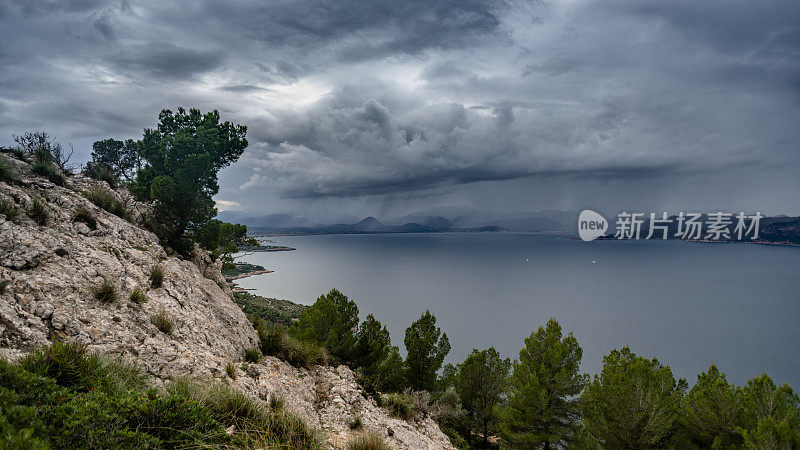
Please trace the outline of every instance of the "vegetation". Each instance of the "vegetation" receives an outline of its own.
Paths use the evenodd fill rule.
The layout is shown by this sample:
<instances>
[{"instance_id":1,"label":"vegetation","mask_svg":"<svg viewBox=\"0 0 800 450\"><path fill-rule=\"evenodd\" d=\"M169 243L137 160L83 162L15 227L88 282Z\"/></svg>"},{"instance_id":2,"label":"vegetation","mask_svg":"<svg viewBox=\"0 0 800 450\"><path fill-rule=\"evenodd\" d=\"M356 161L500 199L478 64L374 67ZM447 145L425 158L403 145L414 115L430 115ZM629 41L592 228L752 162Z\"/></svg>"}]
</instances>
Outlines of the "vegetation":
<instances>
[{"instance_id":1,"label":"vegetation","mask_svg":"<svg viewBox=\"0 0 800 450\"><path fill-rule=\"evenodd\" d=\"M254 347L250 348L244 350L243 360L250 363L258 363L262 356L261 352L259 348Z\"/></svg>"},{"instance_id":2,"label":"vegetation","mask_svg":"<svg viewBox=\"0 0 800 450\"><path fill-rule=\"evenodd\" d=\"M246 225L226 223L215 219L213 219L197 227L193 234L193 238L197 241L200 246L210 252L213 259L219 258L223 261L224 269L232 270L233 259L231 255L239 250L239 246L246 245L258 245L256 240L247 236L247 229Z\"/></svg>"},{"instance_id":3,"label":"vegetation","mask_svg":"<svg viewBox=\"0 0 800 450\"><path fill-rule=\"evenodd\" d=\"M390 450L391 448L383 439L382 437L375 433L370 432L359 435L347 444L347 450Z\"/></svg>"},{"instance_id":4,"label":"vegetation","mask_svg":"<svg viewBox=\"0 0 800 450\"><path fill-rule=\"evenodd\" d=\"M12 222L16 222L19 216L19 211L17 207L11 202L0 200L0 214L5 215L6 219Z\"/></svg>"},{"instance_id":5,"label":"vegetation","mask_svg":"<svg viewBox=\"0 0 800 450\"><path fill-rule=\"evenodd\" d=\"M396 417L405 420L413 419L417 414L413 407L413 401L410 394L406 392L404 393L393 393L385 394L382 398L382 403L392 417Z\"/></svg>"},{"instance_id":6,"label":"vegetation","mask_svg":"<svg viewBox=\"0 0 800 450\"><path fill-rule=\"evenodd\" d=\"M405 362L408 384L413 390L422 390L431 391L435 390L438 371L441 367L444 359L451 348L447 337L436 325L436 319L428 310L405 331L405 338L404 342L407 353Z\"/></svg>"},{"instance_id":7,"label":"vegetation","mask_svg":"<svg viewBox=\"0 0 800 450\"><path fill-rule=\"evenodd\" d=\"M113 187L117 182L119 178L124 177L128 182L132 182L135 176L136 172L141 166L141 158L138 153L138 142L131 140L121 141L114 139L107 139L105 140L97 141L93 143L92 160L87 164L85 172L94 178L106 181ZM113 180L113 184L109 181Z\"/></svg>"},{"instance_id":8,"label":"vegetation","mask_svg":"<svg viewBox=\"0 0 800 450\"><path fill-rule=\"evenodd\" d=\"M90 230L95 230L97 227L97 222L92 213L87 209L82 207L78 209L73 217L73 222L81 222L87 225Z\"/></svg>"},{"instance_id":9,"label":"vegetation","mask_svg":"<svg viewBox=\"0 0 800 450\"><path fill-rule=\"evenodd\" d=\"M319 297L312 306L303 311L298 321L289 328L291 335L302 341L314 342L328 349L330 355L338 361L346 363L351 361L357 339L353 332L358 326L358 309L354 302L338 290L334 289L327 294Z\"/></svg>"},{"instance_id":10,"label":"vegetation","mask_svg":"<svg viewBox=\"0 0 800 450\"><path fill-rule=\"evenodd\" d=\"M104 210L119 217L129 221L131 220L131 215L124 203L118 200L110 193L98 185L92 187L87 191L86 196L92 203Z\"/></svg>"},{"instance_id":11,"label":"vegetation","mask_svg":"<svg viewBox=\"0 0 800 450\"><path fill-rule=\"evenodd\" d=\"M46 178L53 183L60 186L64 186L66 182L66 178L62 171L53 161L52 155L47 151L43 149L39 149L35 153L34 161L31 167L32 172L38 175Z\"/></svg>"},{"instance_id":12,"label":"vegetation","mask_svg":"<svg viewBox=\"0 0 800 450\"><path fill-rule=\"evenodd\" d=\"M30 208L28 210L28 214L35 223L40 226L45 226L49 223L50 217L50 213L49 209L46 205L44 200L37 196L33 196Z\"/></svg>"},{"instance_id":13,"label":"vegetation","mask_svg":"<svg viewBox=\"0 0 800 450\"><path fill-rule=\"evenodd\" d=\"M217 172L237 160L247 146L246 127L228 122L220 122L219 112L215 111L203 114L197 109L186 110L179 108L176 113L166 110L161 111L156 129L145 129L143 139L135 144L142 163L131 186L132 193L140 200L152 202L153 208L150 222L154 231L165 244L185 255L192 251L190 236L208 222L216 213L212 196L218 193Z\"/></svg>"},{"instance_id":14,"label":"vegetation","mask_svg":"<svg viewBox=\"0 0 800 450\"><path fill-rule=\"evenodd\" d=\"M5 448L215 448L273 448L279 446L302 449L320 449L318 437L301 420L282 411L274 412L262 407L243 394L221 383L199 384L186 380L173 381L160 391L147 387L147 378L136 367L123 362L87 352L82 345L55 341L50 348L37 350L15 364L0 359L0 447ZM225 431L231 427L235 431L230 434Z\"/></svg>"},{"instance_id":15,"label":"vegetation","mask_svg":"<svg viewBox=\"0 0 800 450\"><path fill-rule=\"evenodd\" d=\"M453 379L455 392L460 400L466 419L466 435L468 442L473 430L480 430L483 437L483 446L487 447L489 433L496 430L497 413L504 400L511 364L510 360L501 358L499 354L493 347L482 351L474 350L456 369Z\"/></svg>"},{"instance_id":16,"label":"vegetation","mask_svg":"<svg viewBox=\"0 0 800 450\"><path fill-rule=\"evenodd\" d=\"M139 305L143 304L143 303L147 302L147 296L140 287L136 287L130 294L130 301Z\"/></svg>"},{"instance_id":17,"label":"vegetation","mask_svg":"<svg viewBox=\"0 0 800 450\"><path fill-rule=\"evenodd\" d=\"M6 291L7 287L10 283L10 281L8 280L0 280L0 295L4 294Z\"/></svg>"},{"instance_id":18,"label":"vegetation","mask_svg":"<svg viewBox=\"0 0 800 450\"><path fill-rule=\"evenodd\" d=\"M117 295L116 288L112 282L105 278L102 283L93 290L93 295L95 299L103 303L111 303L117 300Z\"/></svg>"},{"instance_id":19,"label":"vegetation","mask_svg":"<svg viewBox=\"0 0 800 450\"><path fill-rule=\"evenodd\" d=\"M246 263L241 263L223 262L222 269L222 275L228 279L230 279L242 274L245 274L257 271L262 271L266 269L263 266Z\"/></svg>"},{"instance_id":20,"label":"vegetation","mask_svg":"<svg viewBox=\"0 0 800 450\"><path fill-rule=\"evenodd\" d=\"M236 380L237 376L236 375L236 371L235 366L232 362L228 362L225 367L226 374L233 380Z\"/></svg>"},{"instance_id":21,"label":"vegetation","mask_svg":"<svg viewBox=\"0 0 800 450\"><path fill-rule=\"evenodd\" d=\"M285 326L291 325L301 314L306 307L286 300L268 298L255 295L245 292L234 292L234 301L247 315L251 315L259 318L269 324L277 324Z\"/></svg>"},{"instance_id":22,"label":"vegetation","mask_svg":"<svg viewBox=\"0 0 800 450\"><path fill-rule=\"evenodd\" d=\"M170 316L166 313L167 312L163 310L151 317L151 323L156 326L157 329L167 335L171 335L174 327L174 322Z\"/></svg>"},{"instance_id":23,"label":"vegetation","mask_svg":"<svg viewBox=\"0 0 800 450\"><path fill-rule=\"evenodd\" d=\"M151 288L160 288L163 284L164 277L164 273L163 269L160 265L156 265L151 268L150 276Z\"/></svg>"},{"instance_id":24,"label":"vegetation","mask_svg":"<svg viewBox=\"0 0 800 450\"><path fill-rule=\"evenodd\" d=\"M264 355L275 356L288 362L297 367L304 367L309 368L315 365L327 364L329 360L326 349L314 342L297 340L287 332L285 327L279 325L273 326L269 326L262 320L256 318L254 325L258 333L260 342L259 348Z\"/></svg>"},{"instance_id":25,"label":"vegetation","mask_svg":"<svg viewBox=\"0 0 800 450\"><path fill-rule=\"evenodd\" d=\"M0 158L0 182L3 182L7 184L13 184L17 182L17 175L10 165L5 161L5 158Z\"/></svg>"},{"instance_id":26,"label":"vegetation","mask_svg":"<svg viewBox=\"0 0 800 450\"><path fill-rule=\"evenodd\" d=\"M363 429L363 423L362 419L360 415L356 415L353 420L349 423L349 428L352 430L359 430Z\"/></svg>"},{"instance_id":27,"label":"vegetation","mask_svg":"<svg viewBox=\"0 0 800 450\"><path fill-rule=\"evenodd\" d=\"M24 152L31 155L35 155L38 153L45 153L48 157L49 161L56 164L61 170L66 171L68 168L68 163L74 151L71 144L68 144L69 152L50 135L43 131L35 131L33 132L27 131L20 136L12 135L13 139ZM38 155L36 159L43 160Z\"/></svg>"}]
</instances>

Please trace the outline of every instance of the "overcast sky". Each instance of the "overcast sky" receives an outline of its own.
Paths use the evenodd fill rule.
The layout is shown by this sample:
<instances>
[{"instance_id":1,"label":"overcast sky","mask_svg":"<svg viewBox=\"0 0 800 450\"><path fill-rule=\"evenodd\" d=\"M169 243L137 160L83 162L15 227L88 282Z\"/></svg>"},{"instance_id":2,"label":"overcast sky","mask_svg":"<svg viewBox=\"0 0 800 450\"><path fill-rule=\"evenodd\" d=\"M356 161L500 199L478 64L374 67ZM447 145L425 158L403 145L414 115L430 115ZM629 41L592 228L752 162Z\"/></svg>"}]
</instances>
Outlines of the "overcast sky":
<instances>
[{"instance_id":1,"label":"overcast sky","mask_svg":"<svg viewBox=\"0 0 800 450\"><path fill-rule=\"evenodd\" d=\"M347 214L389 216L442 205L465 205L491 210L580 209L662 211L713 210L800 214L800 1L703 0L431 1L210 1L0 0L0 144L11 145L11 134L40 128L75 146L78 162L87 160L94 139L140 137L143 128L154 126L159 110L181 106L220 110L224 119L247 125L250 145L238 163L221 173L220 208L260 212L297 212L320 218Z\"/></svg>"}]
</instances>

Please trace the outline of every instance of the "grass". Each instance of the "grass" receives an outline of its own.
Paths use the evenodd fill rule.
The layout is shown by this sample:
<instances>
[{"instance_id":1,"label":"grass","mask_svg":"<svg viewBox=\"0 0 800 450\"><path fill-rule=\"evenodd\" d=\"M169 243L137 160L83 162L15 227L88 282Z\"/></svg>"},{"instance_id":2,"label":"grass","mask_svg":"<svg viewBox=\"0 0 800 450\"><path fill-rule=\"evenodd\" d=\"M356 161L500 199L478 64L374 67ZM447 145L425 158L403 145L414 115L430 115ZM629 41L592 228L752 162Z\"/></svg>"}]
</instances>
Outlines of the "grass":
<instances>
[{"instance_id":1,"label":"grass","mask_svg":"<svg viewBox=\"0 0 800 450\"><path fill-rule=\"evenodd\" d=\"M348 424L350 429L353 430L359 430L363 429L363 423L362 419L360 415L356 415L354 419Z\"/></svg>"},{"instance_id":2,"label":"grass","mask_svg":"<svg viewBox=\"0 0 800 450\"><path fill-rule=\"evenodd\" d=\"M46 178L53 183L60 186L64 186L66 182L66 177L52 160L52 156L46 151L40 150L35 153L35 158L33 164L30 166L33 173Z\"/></svg>"},{"instance_id":3,"label":"grass","mask_svg":"<svg viewBox=\"0 0 800 450\"><path fill-rule=\"evenodd\" d=\"M50 219L50 213L48 208L45 204L44 200L37 196L34 196L30 207L28 211L28 214L35 223L40 226L46 226Z\"/></svg>"},{"instance_id":4,"label":"grass","mask_svg":"<svg viewBox=\"0 0 800 450\"><path fill-rule=\"evenodd\" d=\"M269 406L271 410L275 411L279 411L285 409L285 401L283 397L273 392L269 397Z\"/></svg>"},{"instance_id":5,"label":"grass","mask_svg":"<svg viewBox=\"0 0 800 450\"><path fill-rule=\"evenodd\" d=\"M95 299L103 303L111 303L117 300L117 296L116 287L108 279L104 279L102 283L93 290L93 294Z\"/></svg>"},{"instance_id":6,"label":"grass","mask_svg":"<svg viewBox=\"0 0 800 450\"><path fill-rule=\"evenodd\" d=\"M328 354L326 349L313 342L309 342L301 341L289 335L285 328L281 326L274 326L270 327L262 320L256 318L254 325L259 334L260 346L261 352L265 355L274 356L284 360L296 367L303 367L310 368L316 365L323 365L328 363Z\"/></svg>"},{"instance_id":7,"label":"grass","mask_svg":"<svg viewBox=\"0 0 800 450\"><path fill-rule=\"evenodd\" d=\"M131 364L89 352L79 344L55 341L50 347L37 350L17 362L0 361L0 448L19 449L70 448L273 448L318 449L322 447L317 434L300 419L285 412L273 412L244 394L221 383L198 383L187 380L175 380L161 390L148 387L148 377Z\"/></svg>"},{"instance_id":8,"label":"grass","mask_svg":"<svg viewBox=\"0 0 800 450\"><path fill-rule=\"evenodd\" d=\"M235 366L232 362L228 362L226 365L225 369L226 373L232 380L236 380L237 376L236 375L236 371Z\"/></svg>"},{"instance_id":9,"label":"grass","mask_svg":"<svg viewBox=\"0 0 800 450\"><path fill-rule=\"evenodd\" d=\"M131 216L124 203L118 200L110 193L104 189L98 186L93 186L84 194L88 199L97 206L106 211L119 217L129 221L131 220Z\"/></svg>"},{"instance_id":10,"label":"grass","mask_svg":"<svg viewBox=\"0 0 800 450\"><path fill-rule=\"evenodd\" d=\"M408 420L414 417L416 414L413 407L413 400L409 394L403 393L391 393L389 394L385 394L382 399L382 404L388 411L390 416L399 418L403 420Z\"/></svg>"},{"instance_id":11,"label":"grass","mask_svg":"<svg viewBox=\"0 0 800 450\"><path fill-rule=\"evenodd\" d=\"M6 219L12 222L16 222L19 216L19 211L15 205L11 202L1 201L0 199L0 214L5 215Z\"/></svg>"},{"instance_id":12,"label":"grass","mask_svg":"<svg viewBox=\"0 0 800 450\"><path fill-rule=\"evenodd\" d=\"M151 323L156 326L157 329L167 335L171 335L174 328L174 322L170 316L163 310L156 314L151 317Z\"/></svg>"},{"instance_id":13,"label":"grass","mask_svg":"<svg viewBox=\"0 0 800 450\"><path fill-rule=\"evenodd\" d=\"M262 356L261 352L258 347L249 348L244 350L243 358L246 362L251 363L258 363Z\"/></svg>"},{"instance_id":14,"label":"grass","mask_svg":"<svg viewBox=\"0 0 800 450\"><path fill-rule=\"evenodd\" d=\"M143 304L144 303L148 300L146 295L142 290L141 288L137 287L131 292L130 297L130 301L139 305Z\"/></svg>"},{"instance_id":15,"label":"grass","mask_svg":"<svg viewBox=\"0 0 800 450\"><path fill-rule=\"evenodd\" d=\"M349 450L391 450L391 447L384 441L382 437L375 433L370 432L359 435L348 443L346 449Z\"/></svg>"},{"instance_id":16,"label":"grass","mask_svg":"<svg viewBox=\"0 0 800 450\"><path fill-rule=\"evenodd\" d=\"M97 222L92 213L87 209L82 207L78 209L73 217L73 222L81 222L86 224L90 230L96 230L97 226Z\"/></svg>"},{"instance_id":17,"label":"grass","mask_svg":"<svg viewBox=\"0 0 800 450\"><path fill-rule=\"evenodd\" d=\"M158 288L162 287L164 278L164 273L163 269L160 265L156 265L151 268L150 276L151 288Z\"/></svg>"},{"instance_id":18,"label":"grass","mask_svg":"<svg viewBox=\"0 0 800 450\"><path fill-rule=\"evenodd\" d=\"M0 158L0 181L8 184L12 184L18 182L17 176L15 172L11 166L5 161L5 158Z\"/></svg>"}]
</instances>

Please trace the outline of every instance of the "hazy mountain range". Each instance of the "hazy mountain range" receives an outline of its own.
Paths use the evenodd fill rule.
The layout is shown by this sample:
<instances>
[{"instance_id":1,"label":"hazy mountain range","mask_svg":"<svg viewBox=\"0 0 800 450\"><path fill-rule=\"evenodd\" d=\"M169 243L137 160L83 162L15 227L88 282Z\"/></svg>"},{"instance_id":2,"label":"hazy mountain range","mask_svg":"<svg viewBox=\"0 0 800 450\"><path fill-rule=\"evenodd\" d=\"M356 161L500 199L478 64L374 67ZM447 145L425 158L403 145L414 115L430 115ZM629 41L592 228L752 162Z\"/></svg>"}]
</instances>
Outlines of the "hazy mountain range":
<instances>
[{"instance_id":1,"label":"hazy mountain range","mask_svg":"<svg viewBox=\"0 0 800 450\"><path fill-rule=\"evenodd\" d=\"M302 215L286 214L253 215L237 211L224 211L219 213L219 218L225 221L245 224L255 231L276 231L320 234L327 233L420 232L475 231L524 231L529 232L552 231L574 231L577 218L577 212L550 210L516 213L483 211L468 207L450 206L451 207L432 208L398 217L378 218L371 216L365 218L347 217L336 223L315 222Z\"/></svg>"}]
</instances>

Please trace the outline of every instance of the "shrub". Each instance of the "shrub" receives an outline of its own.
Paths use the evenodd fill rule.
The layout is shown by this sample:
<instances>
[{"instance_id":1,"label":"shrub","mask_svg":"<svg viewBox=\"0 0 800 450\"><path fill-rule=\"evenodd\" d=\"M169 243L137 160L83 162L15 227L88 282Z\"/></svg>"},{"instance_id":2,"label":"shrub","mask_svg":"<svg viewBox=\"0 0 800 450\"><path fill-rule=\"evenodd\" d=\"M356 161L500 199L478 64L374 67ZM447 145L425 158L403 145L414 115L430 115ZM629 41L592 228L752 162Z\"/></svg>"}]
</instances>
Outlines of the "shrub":
<instances>
[{"instance_id":1,"label":"shrub","mask_svg":"<svg viewBox=\"0 0 800 450\"><path fill-rule=\"evenodd\" d=\"M10 281L6 280L0 280L0 295L4 294L7 288L7 287L10 283Z\"/></svg>"},{"instance_id":2,"label":"shrub","mask_svg":"<svg viewBox=\"0 0 800 450\"><path fill-rule=\"evenodd\" d=\"M19 211L14 204L10 202L0 201L0 214L5 215L6 219L10 221L15 222L19 216Z\"/></svg>"},{"instance_id":3,"label":"shrub","mask_svg":"<svg viewBox=\"0 0 800 450\"><path fill-rule=\"evenodd\" d=\"M93 186L85 194L88 199L97 206L106 211L119 217L129 221L131 220L130 212L128 211L123 202L119 201L110 193L98 186Z\"/></svg>"},{"instance_id":4,"label":"shrub","mask_svg":"<svg viewBox=\"0 0 800 450\"><path fill-rule=\"evenodd\" d=\"M71 144L67 144L69 148L69 152L49 134L43 131L36 131L34 132L26 131L22 136L12 135L13 139L19 145L20 149L30 154L35 155L42 159L46 158L47 161L57 164L60 169L67 169L67 164L73 154L74 150Z\"/></svg>"},{"instance_id":5,"label":"shrub","mask_svg":"<svg viewBox=\"0 0 800 450\"><path fill-rule=\"evenodd\" d=\"M16 182L17 178L16 174L9 164L5 162L5 158L0 158L0 182L4 182L8 184L12 184Z\"/></svg>"},{"instance_id":6,"label":"shrub","mask_svg":"<svg viewBox=\"0 0 800 450\"><path fill-rule=\"evenodd\" d=\"M353 430L361 430L363 427L363 423L362 419L360 415L356 415L352 421L348 424L350 429Z\"/></svg>"},{"instance_id":7,"label":"shrub","mask_svg":"<svg viewBox=\"0 0 800 450\"><path fill-rule=\"evenodd\" d=\"M391 447L384 441L382 437L375 433L370 432L358 436L347 444L346 450L391 450Z\"/></svg>"},{"instance_id":8,"label":"shrub","mask_svg":"<svg viewBox=\"0 0 800 450\"><path fill-rule=\"evenodd\" d=\"M50 213L44 201L40 197L34 196L32 201L31 206L28 211L28 214L31 218L37 225L44 226L49 222L50 217Z\"/></svg>"},{"instance_id":9,"label":"shrub","mask_svg":"<svg viewBox=\"0 0 800 450\"><path fill-rule=\"evenodd\" d=\"M328 360L328 355L325 348L313 342L301 341L289 335L284 327L278 326L268 327L261 322L256 328L259 334L261 352L265 355L275 356L288 362L295 367L304 367L309 368L315 365L320 365L327 364Z\"/></svg>"},{"instance_id":10,"label":"shrub","mask_svg":"<svg viewBox=\"0 0 800 450\"><path fill-rule=\"evenodd\" d=\"M53 162L51 155L46 150L38 150L35 154L35 159L31 167L33 173L46 178L50 181L57 185L62 186L66 183L66 177Z\"/></svg>"},{"instance_id":11,"label":"shrub","mask_svg":"<svg viewBox=\"0 0 800 450\"><path fill-rule=\"evenodd\" d=\"M220 383L201 384L180 380L170 383L163 392L147 387L147 380L135 366L87 352L83 346L73 343L54 342L50 348L36 350L15 364L0 359L0 448L282 448L315 449L322 447L316 434L299 419L284 412L273 412L259 405L247 396Z\"/></svg>"},{"instance_id":12,"label":"shrub","mask_svg":"<svg viewBox=\"0 0 800 450\"><path fill-rule=\"evenodd\" d=\"M162 310L157 314L151 317L151 322L162 332L170 336L174 327L174 323L170 316L166 312Z\"/></svg>"},{"instance_id":13,"label":"shrub","mask_svg":"<svg viewBox=\"0 0 800 450\"><path fill-rule=\"evenodd\" d=\"M95 230L97 227L97 222L92 213L88 209L81 207L76 212L73 218L73 222L82 222L86 224L90 230Z\"/></svg>"},{"instance_id":14,"label":"shrub","mask_svg":"<svg viewBox=\"0 0 800 450\"><path fill-rule=\"evenodd\" d=\"M131 292L130 296L130 300L135 303L140 305L148 301L145 293L143 292L141 288L137 287Z\"/></svg>"},{"instance_id":15,"label":"shrub","mask_svg":"<svg viewBox=\"0 0 800 450\"><path fill-rule=\"evenodd\" d=\"M105 181L113 189L117 188L118 182L117 177L109 166L105 164L96 164L88 163L83 172L88 176L98 181Z\"/></svg>"},{"instance_id":16,"label":"shrub","mask_svg":"<svg viewBox=\"0 0 800 450\"><path fill-rule=\"evenodd\" d=\"M156 265L152 267L150 274L151 288L159 288L163 285L164 275L163 269L160 265Z\"/></svg>"},{"instance_id":17,"label":"shrub","mask_svg":"<svg viewBox=\"0 0 800 450\"><path fill-rule=\"evenodd\" d=\"M262 355L259 349L255 347L244 350L244 361L251 363L258 363Z\"/></svg>"},{"instance_id":18,"label":"shrub","mask_svg":"<svg viewBox=\"0 0 800 450\"><path fill-rule=\"evenodd\" d=\"M416 415L413 405L414 405L414 401L409 393L395 393L387 394L382 397L382 405L387 408L390 416L399 418L405 420L413 419Z\"/></svg>"},{"instance_id":19,"label":"shrub","mask_svg":"<svg viewBox=\"0 0 800 450\"><path fill-rule=\"evenodd\" d=\"M228 362L226 365L225 369L227 374L232 380L236 380L236 372L234 364L232 362Z\"/></svg>"},{"instance_id":20,"label":"shrub","mask_svg":"<svg viewBox=\"0 0 800 450\"><path fill-rule=\"evenodd\" d=\"M117 300L117 296L116 287L108 279L104 279L102 283L93 290L93 294L95 299L103 303L111 303Z\"/></svg>"}]
</instances>

